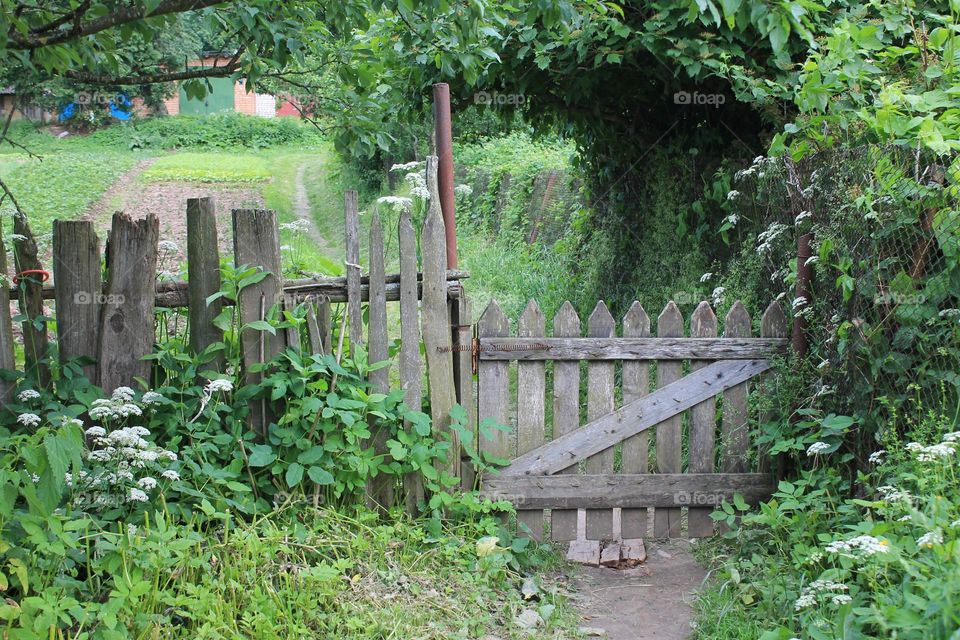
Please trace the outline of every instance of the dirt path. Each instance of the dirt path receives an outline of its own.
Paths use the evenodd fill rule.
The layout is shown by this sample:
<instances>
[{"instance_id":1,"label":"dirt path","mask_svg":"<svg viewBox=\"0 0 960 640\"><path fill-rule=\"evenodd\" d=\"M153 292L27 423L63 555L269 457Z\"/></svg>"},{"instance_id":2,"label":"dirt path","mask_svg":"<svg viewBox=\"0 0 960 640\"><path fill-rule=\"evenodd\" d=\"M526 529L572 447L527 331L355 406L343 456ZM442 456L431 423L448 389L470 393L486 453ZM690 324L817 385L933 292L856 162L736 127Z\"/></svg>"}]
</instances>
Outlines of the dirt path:
<instances>
[{"instance_id":1,"label":"dirt path","mask_svg":"<svg viewBox=\"0 0 960 640\"><path fill-rule=\"evenodd\" d=\"M657 543L647 540L647 560L637 568L620 571L615 569L585 567L578 569L571 581L571 598L583 617L582 630L589 635L617 640L685 640L692 635L692 627L694 592L699 589L706 573L692 557L690 543L684 540Z\"/></svg>"},{"instance_id":2,"label":"dirt path","mask_svg":"<svg viewBox=\"0 0 960 640\"><path fill-rule=\"evenodd\" d=\"M326 239L320 232L313 217L308 195L305 186L304 177L307 167L307 162L299 165L295 179L295 190L293 202L293 210L296 217L307 222L306 231L307 235L315 244L318 250L325 255L331 255L329 244Z\"/></svg>"}]
</instances>

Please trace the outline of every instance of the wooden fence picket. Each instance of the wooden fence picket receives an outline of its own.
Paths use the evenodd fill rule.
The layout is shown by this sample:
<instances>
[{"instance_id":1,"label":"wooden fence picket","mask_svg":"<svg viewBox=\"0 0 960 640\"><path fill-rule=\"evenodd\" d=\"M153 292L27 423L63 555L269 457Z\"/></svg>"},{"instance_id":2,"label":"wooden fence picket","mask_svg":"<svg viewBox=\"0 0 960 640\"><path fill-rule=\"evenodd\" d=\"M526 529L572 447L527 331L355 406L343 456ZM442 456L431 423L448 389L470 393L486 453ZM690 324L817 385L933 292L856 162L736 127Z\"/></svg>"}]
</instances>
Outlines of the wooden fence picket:
<instances>
[{"instance_id":1,"label":"wooden fence picket","mask_svg":"<svg viewBox=\"0 0 960 640\"><path fill-rule=\"evenodd\" d=\"M681 473L681 454L682 418L678 414L659 424L656 428L656 449L657 471L661 473ZM681 508L657 508L654 515L654 537L678 537L681 532ZM676 304L670 301L658 317L658 337L682 337L684 332L683 319ZM657 387L661 388L680 379L682 375L682 361L659 361L657 367Z\"/></svg>"},{"instance_id":2,"label":"wooden fence picket","mask_svg":"<svg viewBox=\"0 0 960 640\"><path fill-rule=\"evenodd\" d=\"M781 306L778 301L773 301L768 305L761 318L761 322L760 333L762 338L785 338L789 335L788 322ZM760 462L759 466L761 471L770 471L772 463L769 455L766 450L757 452ZM770 381L764 377L760 384L767 388ZM765 415L760 417L761 422L765 421L770 417Z\"/></svg>"},{"instance_id":3,"label":"wooden fence picket","mask_svg":"<svg viewBox=\"0 0 960 640\"><path fill-rule=\"evenodd\" d=\"M553 435L554 439L572 432L580 426L580 361L559 361L554 362L553 377ZM551 537L557 541L568 541L577 539L577 511L553 509L551 513ZM579 337L581 329L579 318L570 301L565 301L553 318L553 336L558 337ZM482 377L479 384L481 402L487 392ZM576 473L578 467L574 466L561 473ZM480 366L484 367L487 363L481 361Z\"/></svg>"},{"instance_id":4,"label":"wooden fence picket","mask_svg":"<svg viewBox=\"0 0 960 640\"><path fill-rule=\"evenodd\" d=\"M587 366L587 420L592 421L615 411L615 365L613 361L590 361ZM616 323L603 301L598 301L588 321L588 337L599 338L613 338L616 334ZM609 509L587 511L586 538L592 540L609 539L613 534L613 512ZM612 447L587 459L585 465L587 474L613 473L615 449Z\"/></svg>"},{"instance_id":5,"label":"wooden fence picket","mask_svg":"<svg viewBox=\"0 0 960 640\"><path fill-rule=\"evenodd\" d=\"M308 301L305 306L306 308L306 314L305 319L311 352L317 354L323 355L327 353L325 344L322 337L318 320L317 305Z\"/></svg>"},{"instance_id":6,"label":"wooden fence picket","mask_svg":"<svg viewBox=\"0 0 960 640\"><path fill-rule=\"evenodd\" d=\"M361 302L361 281L359 216L358 195L356 191L347 190L344 195L345 229L345 269L347 285L347 310L348 334L351 346L351 353L353 353L353 345L360 346L363 341L363 326Z\"/></svg>"},{"instance_id":7,"label":"wooden fence picket","mask_svg":"<svg viewBox=\"0 0 960 640\"><path fill-rule=\"evenodd\" d=\"M18 213L14 216L13 231L18 238L14 243L13 250L16 271L20 276L18 288L18 298L20 313L24 319L21 323L24 351L24 374L40 388L47 388L50 383L50 371L47 359L48 351L48 328L42 295L43 281L41 275L43 268L39 258L37 244L26 217Z\"/></svg>"},{"instance_id":8,"label":"wooden fence picket","mask_svg":"<svg viewBox=\"0 0 960 640\"><path fill-rule=\"evenodd\" d=\"M224 332L213 323L222 310L222 300L219 298L207 303L208 298L219 291L221 287L218 241L214 200L209 198L188 198L186 212L187 234L187 246L189 341L192 352L200 355L209 345L222 341ZM205 367L220 370L223 365L223 356L221 352Z\"/></svg>"},{"instance_id":9,"label":"wooden fence picket","mask_svg":"<svg viewBox=\"0 0 960 640\"><path fill-rule=\"evenodd\" d=\"M11 370L16 368L15 353L15 341L10 310L10 289L4 284L0 293L0 369ZM0 408L12 401L12 394L16 382L0 379ZM0 274L6 275L8 272L6 244L3 240L2 225L0 225Z\"/></svg>"},{"instance_id":10,"label":"wooden fence picket","mask_svg":"<svg viewBox=\"0 0 960 640\"><path fill-rule=\"evenodd\" d=\"M58 220L53 222L53 267L55 287L55 302L59 359L62 364L79 357L97 358L100 307L102 291L101 274L101 257L98 238L92 221L64 221ZM83 367L84 375L92 382L97 382L97 367L94 362Z\"/></svg>"},{"instance_id":11,"label":"wooden fence picket","mask_svg":"<svg viewBox=\"0 0 960 640\"><path fill-rule=\"evenodd\" d=\"M142 359L153 350L155 329L154 305L159 225L158 218L152 214L145 219L133 220L125 214L117 213L113 216L107 266L106 303L102 306L99 333L99 384L108 394L118 387L131 385L136 377L149 380L150 363Z\"/></svg>"},{"instance_id":12,"label":"wooden fence picket","mask_svg":"<svg viewBox=\"0 0 960 640\"><path fill-rule=\"evenodd\" d=\"M473 436L473 441L468 445L475 450L478 440L472 352L472 304L461 287L459 298L451 301L451 309L456 311L456 325L453 329L455 351L454 370L458 404L463 408L466 414L467 424L463 425ZM476 481L476 471L467 459L461 462L461 488L465 491L474 490Z\"/></svg>"},{"instance_id":13,"label":"wooden fence picket","mask_svg":"<svg viewBox=\"0 0 960 640\"><path fill-rule=\"evenodd\" d=\"M723 395L723 408L721 438L721 471L729 473L743 473L749 470L748 459L749 448L748 413L747 397L749 384L745 382L725 391ZM724 338L749 338L751 334L751 319L742 302L737 301L728 312L724 321Z\"/></svg>"},{"instance_id":14,"label":"wooden fence picket","mask_svg":"<svg viewBox=\"0 0 960 640\"><path fill-rule=\"evenodd\" d=\"M253 209L235 209L232 213L233 223L234 257L235 265L258 265L268 274L264 279L241 290L238 296L237 309L241 326L266 318L272 306L280 303L282 299L282 277L279 233L275 212L271 210ZM263 373L249 370L252 365L268 361L283 350L285 341L283 332L273 333L248 328L242 330L240 337L246 384L257 384L263 377ZM266 429L272 418L268 402L264 400L250 400L251 423L255 432L266 436Z\"/></svg>"},{"instance_id":15,"label":"wooden fence picket","mask_svg":"<svg viewBox=\"0 0 960 640\"><path fill-rule=\"evenodd\" d=\"M690 421L688 455L688 473L711 473L715 471L716 397L712 397L690 408ZM709 304L705 301L700 303L691 316L690 325L690 338L713 338L717 336L717 319ZM712 508L690 506L688 510L688 537L708 537L714 534L714 525L710 515ZM710 361L694 360L691 364L691 370L696 371L708 365Z\"/></svg>"},{"instance_id":16,"label":"wooden fence picket","mask_svg":"<svg viewBox=\"0 0 960 640\"><path fill-rule=\"evenodd\" d=\"M453 368L451 332L447 290L445 229L440 207L437 183L437 159L431 156L427 161L427 185L431 194L430 203L421 234L421 242L423 265L422 302L422 332L427 365L433 427L438 436L448 435L451 445L444 471L452 477L460 477L460 440L458 434L450 428L451 423L450 412L456 402L456 395Z\"/></svg>"},{"instance_id":17,"label":"wooden fence picket","mask_svg":"<svg viewBox=\"0 0 960 640\"><path fill-rule=\"evenodd\" d=\"M624 361L622 367L622 390L624 405L649 394L649 362L641 361ZM642 432L624 441L622 449L622 471L626 474L648 472L649 444L649 432ZM648 527L648 509L623 509L621 513L621 528L623 540L646 538ZM644 338L650 336L650 319L640 303L635 301L623 319L623 338Z\"/></svg>"},{"instance_id":18,"label":"wooden fence picket","mask_svg":"<svg viewBox=\"0 0 960 640\"><path fill-rule=\"evenodd\" d=\"M517 400L517 440L518 454L522 454L541 446L545 440L545 363L540 361L519 362L518 369ZM536 301L531 299L519 319L518 324L518 336L534 338L545 336L545 318ZM544 532L544 512L540 510L518 511L517 517L519 523L529 528L533 537L537 540L541 540Z\"/></svg>"},{"instance_id":19,"label":"wooden fence picket","mask_svg":"<svg viewBox=\"0 0 960 640\"><path fill-rule=\"evenodd\" d=\"M509 361L481 361L478 366L478 384L482 392L479 397L478 410L478 421L482 427L486 421L491 420L502 426L510 427L509 368ZM491 300L478 322L478 335L482 337L502 338L510 335L509 322L496 300ZM480 448L495 456L508 459L514 456L513 438L511 433L496 429L491 434L491 439L481 439L479 443Z\"/></svg>"},{"instance_id":20,"label":"wooden fence picket","mask_svg":"<svg viewBox=\"0 0 960 640\"><path fill-rule=\"evenodd\" d=\"M371 221L369 239L369 302L368 325L368 361L371 365L389 360L385 284L384 243L379 213L375 211ZM366 485L368 507L384 511L393 504L393 493L392 476L380 473L377 477L368 479ZM386 444L390 436L388 430L377 426L378 421L376 417L371 417L370 425L372 434L371 439L375 455L388 456L388 448ZM369 372L369 378L373 392L385 394L389 394L389 368L383 367Z\"/></svg>"},{"instance_id":21,"label":"wooden fence picket","mask_svg":"<svg viewBox=\"0 0 960 640\"><path fill-rule=\"evenodd\" d=\"M400 261L400 318L401 344L399 358L399 374L406 404L412 411L420 411L422 407L423 363L420 352L419 299L418 289L417 242L410 211L405 209L401 214L398 227L398 241ZM418 511L418 504L424 500L423 478L415 472L404 477L406 511L411 515L416 515ZM409 430L413 427L408 423L404 427Z\"/></svg>"}]
</instances>

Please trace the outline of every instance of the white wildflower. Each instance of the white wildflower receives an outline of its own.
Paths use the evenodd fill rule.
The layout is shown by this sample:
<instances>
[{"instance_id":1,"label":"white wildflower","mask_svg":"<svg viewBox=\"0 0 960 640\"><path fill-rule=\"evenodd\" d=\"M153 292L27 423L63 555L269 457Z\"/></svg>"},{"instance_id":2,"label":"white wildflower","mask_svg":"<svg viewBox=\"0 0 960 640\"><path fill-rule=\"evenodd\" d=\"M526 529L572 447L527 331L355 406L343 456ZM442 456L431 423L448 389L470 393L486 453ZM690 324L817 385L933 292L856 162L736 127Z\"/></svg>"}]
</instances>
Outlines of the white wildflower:
<instances>
[{"instance_id":1,"label":"white wildflower","mask_svg":"<svg viewBox=\"0 0 960 640\"><path fill-rule=\"evenodd\" d=\"M850 603L852 600L851 596L843 594L832 595L831 600L834 605L841 606Z\"/></svg>"},{"instance_id":2,"label":"white wildflower","mask_svg":"<svg viewBox=\"0 0 960 640\"><path fill-rule=\"evenodd\" d=\"M461 184L454 187L455 195L463 197L468 197L472 195L473 191L471 186L465 184Z\"/></svg>"},{"instance_id":3,"label":"white wildflower","mask_svg":"<svg viewBox=\"0 0 960 640\"><path fill-rule=\"evenodd\" d=\"M32 413L23 413L18 416L17 421L21 425L29 427L34 427L39 426L42 421L40 417L36 414Z\"/></svg>"},{"instance_id":4,"label":"white wildflower","mask_svg":"<svg viewBox=\"0 0 960 640\"><path fill-rule=\"evenodd\" d=\"M390 172L408 172L425 166L425 161L413 161L408 163L400 164L395 164L390 168Z\"/></svg>"},{"instance_id":5,"label":"white wildflower","mask_svg":"<svg viewBox=\"0 0 960 640\"><path fill-rule=\"evenodd\" d=\"M940 529L935 529L926 533L916 540L917 545L922 548L932 548L943 543L943 536Z\"/></svg>"},{"instance_id":6,"label":"white wildflower","mask_svg":"<svg viewBox=\"0 0 960 640\"><path fill-rule=\"evenodd\" d=\"M799 307L806 306L808 302L807 298L803 297L804 296L799 296L792 301L791 306L795 310Z\"/></svg>"},{"instance_id":7,"label":"white wildflower","mask_svg":"<svg viewBox=\"0 0 960 640\"><path fill-rule=\"evenodd\" d=\"M26 402L40 398L40 393L32 389L27 389L20 392L17 397L20 402Z\"/></svg>"},{"instance_id":8,"label":"white wildflower","mask_svg":"<svg viewBox=\"0 0 960 640\"><path fill-rule=\"evenodd\" d=\"M884 460L883 456L887 453L886 450L881 449L870 454L868 460L871 464L878 465L882 465Z\"/></svg>"},{"instance_id":9,"label":"white wildflower","mask_svg":"<svg viewBox=\"0 0 960 640\"><path fill-rule=\"evenodd\" d=\"M147 491L154 489L157 485L157 480L152 477L146 476L139 479L137 483L139 487Z\"/></svg>"},{"instance_id":10,"label":"white wildflower","mask_svg":"<svg viewBox=\"0 0 960 640\"><path fill-rule=\"evenodd\" d=\"M180 249L176 242L169 240L162 240L158 242L158 247L159 251L173 253L178 253Z\"/></svg>"},{"instance_id":11,"label":"white wildflower","mask_svg":"<svg viewBox=\"0 0 960 640\"><path fill-rule=\"evenodd\" d=\"M880 553L886 553L889 549L889 542L869 535L861 535L848 540L842 540L831 542L825 547L825 551L829 553L870 556Z\"/></svg>"},{"instance_id":12,"label":"white wildflower","mask_svg":"<svg viewBox=\"0 0 960 640\"><path fill-rule=\"evenodd\" d=\"M86 435L92 438L97 438L106 436L106 431L103 427L99 426L92 426L85 431Z\"/></svg>"},{"instance_id":13,"label":"white wildflower","mask_svg":"<svg viewBox=\"0 0 960 640\"><path fill-rule=\"evenodd\" d=\"M147 405L151 405L159 403L165 399L163 395L159 393L153 391L149 391L144 393L141 399L142 404Z\"/></svg>"},{"instance_id":14,"label":"white wildflower","mask_svg":"<svg viewBox=\"0 0 960 640\"><path fill-rule=\"evenodd\" d=\"M736 199L740 196L740 192L736 190L732 190L727 193L726 199L729 201L732 201Z\"/></svg>"},{"instance_id":15,"label":"white wildflower","mask_svg":"<svg viewBox=\"0 0 960 640\"><path fill-rule=\"evenodd\" d=\"M129 490L128 501L133 502L145 502L149 499L146 493L140 489L136 488L132 488Z\"/></svg>"},{"instance_id":16,"label":"white wildflower","mask_svg":"<svg viewBox=\"0 0 960 640\"><path fill-rule=\"evenodd\" d=\"M412 200L408 198L396 196L386 196L378 198L377 203L388 205L398 210L408 210L412 205Z\"/></svg>"},{"instance_id":17,"label":"white wildflower","mask_svg":"<svg viewBox=\"0 0 960 640\"><path fill-rule=\"evenodd\" d=\"M908 522L912 521L912 516L911 514L907 514L897 519L898 522Z\"/></svg>"},{"instance_id":18,"label":"white wildflower","mask_svg":"<svg viewBox=\"0 0 960 640\"><path fill-rule=\"evenodd\" d=\"M941 443L927 446L916 452L916 459L920 462L937 462L945 459L954 457L956 453L956 449L954 445L949 443Z\"/></svg>"},{"instance_id":19,"label":"white wildflower","mask_svg":"<svg viewBox=\"0 0 960 640\"><path fill-rule=\"evenodd\" d=\"M179 474L174 470L166 470L161 473L162 478L172 481L176 481L180 479Z\"/></svg>"},{"instance_id":20,"label":"white wildflower","mask_svg":"<svg viewBox=\"0 0 960 640\"><path fill-rule=\"evenodd\" d=\"M715 305L719 305L722 303L725 292L725 287L717 287L712 291L711 297Z\"/></svg>"},{"instance_id":21,"label":"white wildflower","mask_svg":"<svg viewBox=\"0 0 960 640\"><path fill-rule=\"evenodd\" d=\"M112 401L126 402L131 400L134 398L135 392L130 387L120 386L115 389L112 394Z\"/></svg>"},{"instance_id":22,"label":"white wildflower","mask_svg":"<svg viewBox=\"0 0 960 640\"><path fill-rule=\"evenodd\" d=\"M233 390L233 385L231 381L226 379L215 379L209 381L206 387L206 393L211 394L218 392L229 392Z\"/></svg>"},{"instance_id":23,"label":"white wildflower","mask_svg":"<svg viewBox=\"0 0 960 640\"><path fill-rule=\"evenodd\" d=\"M703 274L700 278L700 282L703 283L709 280L713 277L713 273L712 272L708 272Z\"/></svg>"},{"instance_id":24,"label":"white wildflower","mask_svg":"<svg viewBox=\"0 0 960 640\"><path fill-rule=\"evenodd\" d=\"M815 442L808 447L806 454L809 457L819 455L825 452L831 448L831 445L825 442Z\"/></svg>"},{"instance_id":25,"label":"white wildflower","mask_svg":"<svg viewBox=\"0 0 960 640\"><path fill-rule=\"evenodd\" d=\"M943 435L942 440L944 442L949 442L953 443L957 442L960 443L960 431L956 431L954 432L950 432Z\"/></svg>"},{"instance_id":26,"label":"white wildflower","mask_svg":"<svg viewBox=\"0 0 960 640\"><path fill-rule=\"evenodd\" d=\"M799 223L806 219L812 217L812 213L809 211L803 211L796 216L794 222Z\"/></svg>"}]
</instances>

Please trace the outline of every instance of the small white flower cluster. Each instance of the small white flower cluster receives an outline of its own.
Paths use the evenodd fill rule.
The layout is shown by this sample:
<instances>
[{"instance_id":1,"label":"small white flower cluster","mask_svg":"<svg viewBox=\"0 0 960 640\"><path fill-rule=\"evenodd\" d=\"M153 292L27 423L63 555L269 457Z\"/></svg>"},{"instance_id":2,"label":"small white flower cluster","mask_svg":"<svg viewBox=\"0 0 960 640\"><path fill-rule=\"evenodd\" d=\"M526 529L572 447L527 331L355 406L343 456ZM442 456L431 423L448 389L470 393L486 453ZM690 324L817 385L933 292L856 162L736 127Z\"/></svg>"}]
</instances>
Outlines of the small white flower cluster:
<instances>
[{"instance_id":1,"label":"small white flower cluster","mask_svg":"<svg viewBox=\"0 0 960 640\"><path fill-rule=\"evenodd\" d=\"M875 465L882 465L884 461L884 456L887 452L883 448L870 454L868 458L868 462Z\"/></svg>"},{"instance_id":2,"label":"small white flower cluster","mask_svg":"<svg viewBox=\"0 0 960 640\"><path fill-rule=\"evenodd\" d=\"M815 580L805 587L801 593L800 597L795 601L795 610L800 611L815 606L821 596L825 596L834 604L839 605L844 604L850 601L850 597L845 593L848 589L847 585L829 580Z\"/></svg>"},{"instance_id":3,"label":"small white flower cluster","mask_svg":"<svg viewBox=\"0 0 960 640\"><path fill-rule=\"evenodd\" d=\"M889 551L889 542L869 535L861 535L848 540L840 540L829 543L824 549L828 553L843 554L857 556L872 556L878 553L885 553Z\"/></svg>"},{"instance_id":4,"label":"small white flower cluster","mask_svg":"<svg viewBox=\"0 0 960 640\"><path fill-rule=\"evenodd\" d=\"M299 219L292 222L280 224L279 227L282 230L287 230L292 231L295 233L299 233L308 231L310 227L310 222L305 219Z\"/></svg>"},{"instance_id":5,"label":"small white flower cluster","mask_svg":"<svg viewBox=\"0 0 960 640\"><path fill-rule=\"evenodd\" d=\"M17 419L17 423L23 426L30 427L38 427L43 420L36 414L27 412L18 415Z\"/></svg>"},{"instance_id":6,"label":"small white flower cluster","mask_svg":"<svg viewBox=\"0 0 960 640\"><path fill-rule=\"evenodd\" d=\"M424 201L429 200L430 194L426 184L426 175L422 172L413 172L405 174L405 179L409 186L411 196Z\"/></svg>"},{"instance_id":7,"label":"small white flower cluster","mask_svg":"<svg viewBox=\"0 0 960 640\"><path fill-rule=\"evenodd\" d=\"M397 210L408 210L412 205L411 199L403 197L393 196L385 196L378 199L376 203L390 206Z\"/></svg>"},{"instance_id":8,"label":"small white flower cluster","mask_svg":"<svg viewBox=\"0 0 960 640\"><path fill-rule=\"evenodd\" d=\"M954 432L950 432L943 435L942 440L944 442L949 442L951 443L956 442L960 442L960 431L956 431Z\"/></svg>"},{"instance_id":9,"label":"small white flower cluster","mask_svg":"<svg viewBox=\"0 0 960 640\"><path fill-rule=\"evenodd\" d=\"M213 379L208 382L205 389L206 393L210 395L219 392L231 392L233 389L233 382L227 379Z\"/></svg>"},{"instance_id":10,"label":"small white flower cluster","mask_svg":"<svg viewBox=\"0 0 960 640\"><path fill-rule=\"evenodd\" d=\"M758 179L763 179L768 170L776 167L780 162L779 158L761 156L757 156L753 161L752 165L746 169L738 171L735 175L735 181L739 182L746 177L750 177L755 175Z\"/></svg>"},{"instance_id":11,"label":"small white flower cluster","mask_svg":"<svg viewBox=\"0 0 960 640\"><path fill-rule=\"evenodd\" d=\"M456 186L454 190L456 196L464 197L468 197L472 195L473 191L472 187L465 184L461 184Z\"/></svg>"},{"instance_id":12,"label":"small white flower cluster","mask_svg":"<svg viewBox=\"0 0 960 640\"><path fill-rule=\"evenodd\" d=\"M711 294L711 298L715 306L721 305L723 301L726 289L723 287L716 287Z\"/></svg>"},{"instance_id":13,"label":"small white flower cluster","mask_svg":"<svg viewBox=\"0 0 960 640\"><path fill-rule=\"evenodd\" d=\"M935 529L924 534L916 541L918 546L922 548L931 548L943 544L943 535L940 529Z\"/></svg>"},{"instance_id":14,"label":"small white flower cluster","mask_svg":"<svg viewBox=\"0 0 960 640\"><path fill-rule=\"evenodd\" d=\"M823 442L815 442L808 447L806 454L809 457L817 456L825 452L831 448L830 444Z\"/></svg>"},{"instance_id":15,"label":"small white flower cluster","mask_svg":"<svg viewBox=\"0 0 960 640\"><path fill-rule=\"evenodd\" d=\"M407 163L401 164L395 164L390 168L390 172L409 172L421 168L425 166L425 161L412 161Z\"/></svg>"},{"instance_id":16,"label":"small white flower cluster","mask_svg":"<svg viewBox=\"0 0 960 640\"><path fill-rule=\"evenodd\" d=\"M809 211L803 211L796 216L794 221L797 225L804 220L812 217L812 213Z\"/></svg>"},{"instance_id":17,"label":"small white flower cluster","mask_svg":"<svg viewBox=\"0 0 960 640\"><path fill-rule=\"evenodd\" d=\"M910 493L889 485L878 486L877 490L882 500L886 502L909 502L913 499Z\"/></svg>"},{"instance_id":18,"label":"small white flower cluster","mask_svg":"<svg viewBox=\"0 0 960 640\"><path fill-rule=\"evenodd\" d=\"M762 255L771 251L773 244L777 239L788 230L787 225L778 222L774 222L763 232L758 235L757 242L757 254Z\"/></svg>"},{"instance_id":19,"label":"small white flower cluster","mask_svg":"<svg viewBox=\"0 0 960 640\"><path fill-rule=\"evenodd\" d=\"M152 391L146 391L143 395L140 402L144 405L152 405L161 403L165 399L163 395L159 393Z\"/></svg>"},{"instance_id":20,"label":"small white flower cluster","mask_svg":"<svg viewBox=\"0 0 960 640\"><path fill-rule=\"evenodd\" d=\"M736 190L732 190L727 193L726 199L729 201L733 201L737 199L741 195L739 191Z\"/></svg>"},{"instance_id":21,"label":"small white flower cluster","mask_svg":"<svg viewBox=\"0 0 960 640\"><path fill-rule=\"evenodd\" d=\"M158 242L158 250L162 252L173 253L179 253L180 249L176 242L169 240L162 240Z\"/></svg>"},{"instance_id":22,"label":"small white flower cluster","mask_svg":"<svg viewBox=\"0 0 960 640\"><path fill-rule=\"evenodd\" d=\"M40 398L40 393L32 389L27 389L20 392L17 397L20 402L26 403L32 400Z\"/></svg>"},{"instance_id":23,"label":"small white flower cluster","mask_svg":"<svg viewBox=\"0 0 960 640\"><path fill-rule=\"evenodd\" d=\"M922 462L938 462L955 456L957 451L957 444L952 440L946 440L937 444L929 445L925 445L915 442L908 443L905 448L916 456L917 461ZM951 433L947 436L952 436L955 434Z\"/></svg>"},{"instance_id":24,"label":"small white flower cluster","mask_svg":"<svg viewBox=\"0 0 960 640\"><path fill-rule=\"evenodd\" d=\"M699 282L704 283L711 279L713 277L713 273L712 272L708 272L701 275Z\"/></svg>"}]
</instances>

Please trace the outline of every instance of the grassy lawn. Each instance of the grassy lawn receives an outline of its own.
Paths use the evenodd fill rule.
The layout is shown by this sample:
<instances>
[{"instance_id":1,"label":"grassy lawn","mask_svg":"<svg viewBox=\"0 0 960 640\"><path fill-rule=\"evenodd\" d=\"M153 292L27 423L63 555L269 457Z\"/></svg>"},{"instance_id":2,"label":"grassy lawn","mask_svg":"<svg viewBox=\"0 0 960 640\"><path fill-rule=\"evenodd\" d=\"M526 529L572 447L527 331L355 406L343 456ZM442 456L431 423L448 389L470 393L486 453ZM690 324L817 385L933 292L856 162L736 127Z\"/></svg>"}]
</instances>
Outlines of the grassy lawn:
<instances>
[{"instance_id":1,"label":"grassy lawn","mask_svg":"<svg viewBox=\"0 0 960 640\"><path fill-rule=\"evenodd\" d=\"M174 181L216 183L256 183L268 181L273 175L266 159L254 154L210 153L182 152L162 157L141 174L141 179L149 181Z\"/></svg>"}]
</instances>

